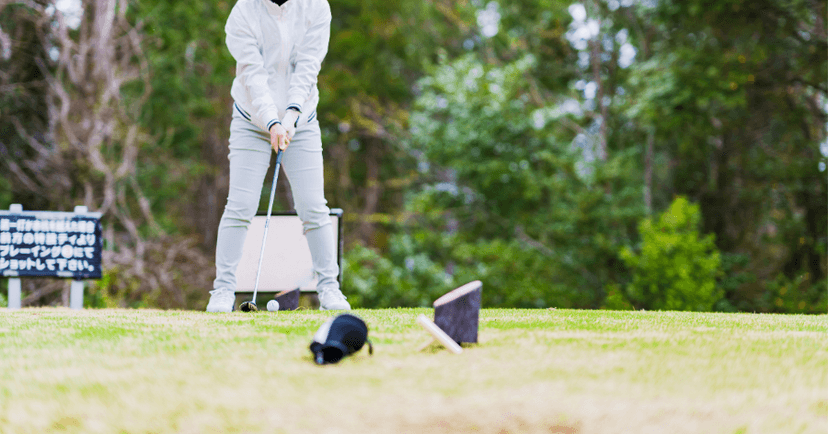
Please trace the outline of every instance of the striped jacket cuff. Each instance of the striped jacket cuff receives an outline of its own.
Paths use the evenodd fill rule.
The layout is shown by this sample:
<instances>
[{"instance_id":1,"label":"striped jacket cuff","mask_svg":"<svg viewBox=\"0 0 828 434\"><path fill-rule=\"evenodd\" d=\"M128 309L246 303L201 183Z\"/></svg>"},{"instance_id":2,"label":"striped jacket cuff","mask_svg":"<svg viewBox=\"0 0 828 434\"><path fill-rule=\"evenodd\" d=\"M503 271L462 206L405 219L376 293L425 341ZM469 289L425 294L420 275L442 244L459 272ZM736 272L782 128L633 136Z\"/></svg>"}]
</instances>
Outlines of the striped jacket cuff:
<instances>
[{"instance_id":1,"label":"striped jacket cuff","mask_svg":"<svg viewBox=\"0 0 828 434\"><path fill-rule=\"evenodd\" d=\"M251 116L236 103L234 101L234 104L233 104L235 108L242 117L248 121L251 121Z\"/></svg>"},{"instance_id":2,"label":"striped jacket cuff","mask_svg":"<svg viewBox=\"0 0 828 434\"><path fill-rule=\"evenodd\" d=\"M287 101L288 107L295 106L301 111L303 103L307 101L307 95L304 95L300 92L296 92L294 93L289 93Z\"/></svg>"},{"instance_id":3,"label":"striped jacket cuff","mask_svg":"<svg viewBox=\"0 0 828 434\"><path fill-rule=\"evenodd\" d=\"M269 130L276 124L281 124L280 120L276 119L274 119L267 123L267 131L271 131Z\"/></svg>"},{"instance_id":4,"label":"striped jacket cuff","mask_svg":"<svg viewBox=\"0 0 828 434\"><path fill-rule=\"evenodd\" d=\"M302 108L301 104L295 103L291 103L287 108L288 110L293 109L299 112L300 113L302 113Z\"/></svg>"}]
</instances>

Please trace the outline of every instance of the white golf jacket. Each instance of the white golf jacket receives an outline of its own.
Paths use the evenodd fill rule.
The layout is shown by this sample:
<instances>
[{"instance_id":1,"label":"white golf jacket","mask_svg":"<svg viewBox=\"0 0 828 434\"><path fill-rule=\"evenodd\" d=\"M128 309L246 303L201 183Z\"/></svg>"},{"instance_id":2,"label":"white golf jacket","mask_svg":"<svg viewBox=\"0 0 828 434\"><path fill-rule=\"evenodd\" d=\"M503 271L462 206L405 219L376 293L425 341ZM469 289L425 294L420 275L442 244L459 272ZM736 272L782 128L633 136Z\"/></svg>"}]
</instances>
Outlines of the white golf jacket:
<instances>
[{"instance_id":1,"label":"white golf jacket","mask_svg":"<svg viewBox=\"0 0 828 434\"><path fill-rule=\"evenodd\" d=\"M227 47L237 63L236 76L232 85L231 94L235 102L234 106L245 118L266 131L283 117L287 108L296 107L300 112L297 127L314 120L319 99L317 80L322 62L327 52L330 38L331 11L327 0L289 0L280 7L269 0L238 0L231 12L225 27Z\"/></svg>"}]
</instances>

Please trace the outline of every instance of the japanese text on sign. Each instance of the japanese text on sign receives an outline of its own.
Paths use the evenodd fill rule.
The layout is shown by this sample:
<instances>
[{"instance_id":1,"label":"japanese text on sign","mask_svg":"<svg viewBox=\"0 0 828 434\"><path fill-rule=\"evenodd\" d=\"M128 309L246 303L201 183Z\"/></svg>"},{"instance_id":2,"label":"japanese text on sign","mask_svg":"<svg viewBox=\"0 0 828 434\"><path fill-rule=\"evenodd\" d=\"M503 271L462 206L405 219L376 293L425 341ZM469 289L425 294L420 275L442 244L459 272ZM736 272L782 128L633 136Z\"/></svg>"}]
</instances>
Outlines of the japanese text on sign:
<instances>
[{"instance_id":1,"label":"japanese text on sign","mask_svg":"<svg viewBox=\"0 0 828 434\"><path fill-rule=\"evenodd\" d=\"M70 219L44 219L23 215L0 216L0 274L7 274L37 276L51 276L94 277L100 275L100 233L98 219L86 217L74 217Z\"/></svg>"}]
</instances>

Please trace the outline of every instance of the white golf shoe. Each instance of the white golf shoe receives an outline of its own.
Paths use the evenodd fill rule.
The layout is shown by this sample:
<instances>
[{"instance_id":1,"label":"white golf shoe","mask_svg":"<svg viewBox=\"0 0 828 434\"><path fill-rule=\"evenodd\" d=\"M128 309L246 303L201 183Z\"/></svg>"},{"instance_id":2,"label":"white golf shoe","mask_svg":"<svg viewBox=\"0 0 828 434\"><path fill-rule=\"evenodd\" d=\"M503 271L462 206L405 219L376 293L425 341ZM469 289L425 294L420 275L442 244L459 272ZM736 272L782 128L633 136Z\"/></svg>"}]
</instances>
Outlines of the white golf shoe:
<instances>
[{"instance_id":1,"label":"white golf shoe","mask_svg":"<svg viewBox=\"0 0 828 434\"><path fill-rule=\"evenodd\" d=\"M219 312L228 313L233 311L235 306L235 292L225 289L219 289L217 290L210 291L211 297L206 309L207 312Z\"/></svg>"},{"instance_id":2,"label":"white golf shoe","mask_svg":"<svg viewBox=\"0 0 828 434\"><path fill-rule=\"evenodd\" d=\"M318 296L320 304L320 310L351 310L350 304L346 300L346 298L339 289L322 289L318 290Z\"/></svg>"}]
</instances>

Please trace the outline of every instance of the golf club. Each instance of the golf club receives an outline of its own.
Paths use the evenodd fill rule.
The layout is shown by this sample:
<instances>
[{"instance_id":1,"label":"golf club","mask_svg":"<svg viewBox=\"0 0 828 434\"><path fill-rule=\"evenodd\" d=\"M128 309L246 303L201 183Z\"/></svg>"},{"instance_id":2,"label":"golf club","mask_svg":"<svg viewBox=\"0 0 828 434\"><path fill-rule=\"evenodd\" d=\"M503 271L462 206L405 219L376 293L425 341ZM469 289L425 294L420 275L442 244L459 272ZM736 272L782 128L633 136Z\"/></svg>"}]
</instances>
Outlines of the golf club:
<instances>
[{"instance_id":1,"label":"golf club","mask_svg":"<svg viewBox=\"0 0 828 434\"><path fill-rule=\"evenodd\" d=\"M254 312L258 310L256 303L256 299L263 258L267 236L269 223L271 215L280 168L282 155L283 152L280 148L277 153L273 180L271 188L269 203L267 213L267 217L265 221L264 232L258 265L252 300L243 302L240 306L240 310L243 312Z\"/></svg>"}]
</instances>

